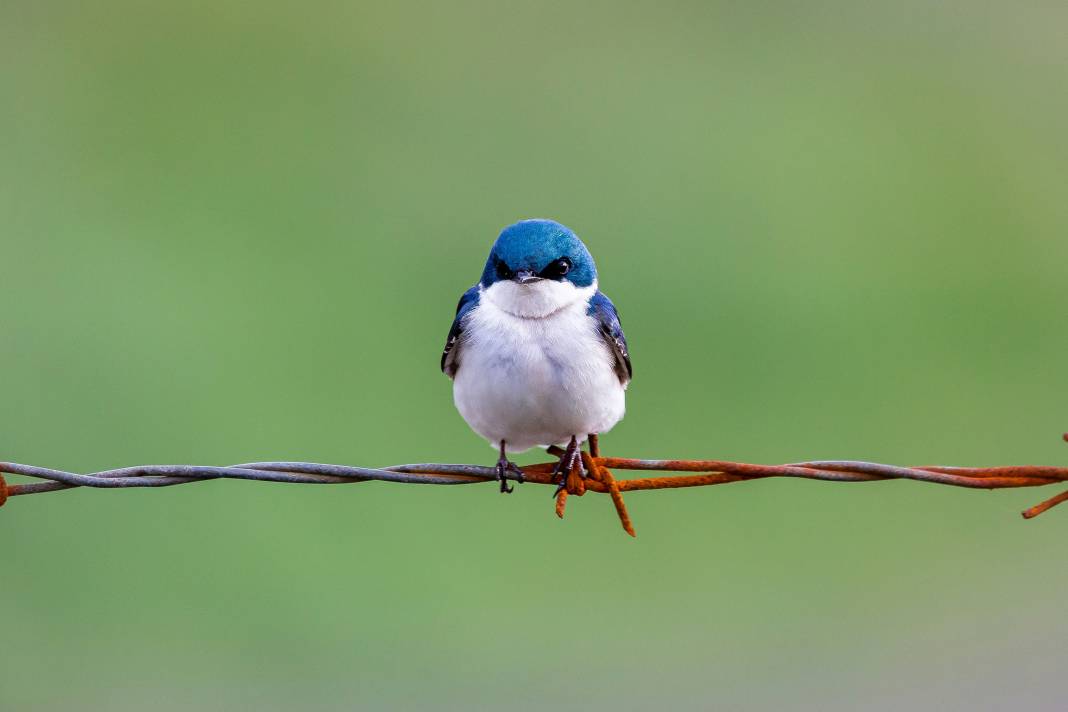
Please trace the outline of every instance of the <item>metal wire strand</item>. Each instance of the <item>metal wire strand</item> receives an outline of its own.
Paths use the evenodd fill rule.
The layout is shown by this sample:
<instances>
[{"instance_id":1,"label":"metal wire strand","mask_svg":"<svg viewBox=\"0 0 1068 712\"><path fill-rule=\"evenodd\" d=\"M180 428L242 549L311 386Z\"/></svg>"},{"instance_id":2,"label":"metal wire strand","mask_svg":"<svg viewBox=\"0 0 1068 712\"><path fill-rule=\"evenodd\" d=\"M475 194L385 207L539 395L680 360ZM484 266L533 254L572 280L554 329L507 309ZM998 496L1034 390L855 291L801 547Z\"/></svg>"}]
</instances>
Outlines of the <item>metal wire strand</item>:
<instances>
[{"instance_id":1,"label":"metal wire strand","mask_svg":"<svg viewBox=\"0 0 1068 712\"><path fill-rule=\"evenodd\" d=\"M1068 468L1045 466L958 467L940 466L903 467L861 461L823 460L777 465L764 465L713 460L653 460L601 457L596 436L591 436L589 449L568 473L554 474L555 462L524 467L521 481L559 486L554 510L563 518L568 497L592 491L610 495L625 532L636 535L621 494L627 491L697 487L773 477L789 477L838 482L864 482L905 479L959 487L991 489L1043 486L1068 481ZM304 462L264 461L222 467L187 465L146 465L82 474L10 462L0 463L0 507L11 497L82 487L101 488L164 487L218 479L250 480L296 484L347 484L371 481L436 485L473 484L497 480L496 468L473 465L425 463L372 468ZM1063 492L1021 513L1028 520L1068 499L1068 492ZM685 473L666 476L616 480L610 471L621 470ZM9 484L1 474L18 475L40 481ZM520 480L517 474L505 473L509 479ZM561 451L550 447L549 453L559 456Z\"/></svg>"}]
</instances>

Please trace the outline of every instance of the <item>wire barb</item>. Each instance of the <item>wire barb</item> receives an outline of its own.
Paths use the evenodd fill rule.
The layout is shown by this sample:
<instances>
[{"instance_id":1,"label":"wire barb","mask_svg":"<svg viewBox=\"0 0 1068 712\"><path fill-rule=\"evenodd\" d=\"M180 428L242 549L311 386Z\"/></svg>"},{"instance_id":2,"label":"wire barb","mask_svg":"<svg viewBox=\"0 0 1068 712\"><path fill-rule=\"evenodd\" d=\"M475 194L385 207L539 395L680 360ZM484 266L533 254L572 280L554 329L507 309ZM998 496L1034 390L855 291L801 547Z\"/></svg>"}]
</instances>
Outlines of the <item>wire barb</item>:
<instances>
[{"instance_id":1,"label":"wire barb","mask_svg":"<svg viewBox=\"0 0 1068 712\"><path fill-rule=\"evenodd\" d=\"M590 439L589 448L564 476L564 485L555 499L556 515L563 519L568 498L591 491L610 495L623 529L633 537L636 533L622 496L627 491L699 487L774 477L789 477L836 482L865 482L906 479L959 487L993 489L1044 486L1068 481L1068 468L1045 466L960 467L938 466L903 467L862 461L822 460L779 465L765 465L712 460L647 460L601 456L596 436ZM304 484L338 484L379 481L413 484L454 485L497 481L496 468L461 464L414 464L375 468L302 462L266 461L222 467L183 465L148 465L81 474L15 463L0 463L0 507L11 497L82 487L103 488L164 487L218 479L231 479ZM554 474L555 462L521 467L525 482L557 486L560 479ZM1068 490L1022 512L1028 520L1067 500ZM664 476L616 480L611 470L687 473ZM14 475L39 480L9 484L2 475ZM557 448L549 448L550 455L563 453ZM507 478L518 480L520 475L507 473Z\"/></svg>"}]
</instances>

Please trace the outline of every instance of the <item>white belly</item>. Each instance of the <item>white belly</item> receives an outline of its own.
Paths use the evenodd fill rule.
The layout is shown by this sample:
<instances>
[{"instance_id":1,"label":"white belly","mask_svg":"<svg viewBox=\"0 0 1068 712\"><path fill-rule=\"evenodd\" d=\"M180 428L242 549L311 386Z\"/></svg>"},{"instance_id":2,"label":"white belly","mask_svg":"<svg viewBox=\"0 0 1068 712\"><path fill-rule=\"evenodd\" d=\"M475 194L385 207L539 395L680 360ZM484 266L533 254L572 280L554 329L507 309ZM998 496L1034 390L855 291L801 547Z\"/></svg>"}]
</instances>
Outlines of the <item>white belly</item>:
<instances>
[{"instance_id":1,"label":"white belly","mask_svg":"<svg viewBox=\"0 0 1068 712\"><path fill-rule=\"evenodd\" d=\"M464 338L454 381L454 401L460 413L473 430L496 446L504 439L508 451L523 451L535 446L564 445L573 435L584 441L587 435L606 432L624 416L624 390L614 370L614 357L598 333L595 321L587 315L584 300L547 317L533 319L514 316L483 300L465 321Z\"/></svg>"}]
</instances>

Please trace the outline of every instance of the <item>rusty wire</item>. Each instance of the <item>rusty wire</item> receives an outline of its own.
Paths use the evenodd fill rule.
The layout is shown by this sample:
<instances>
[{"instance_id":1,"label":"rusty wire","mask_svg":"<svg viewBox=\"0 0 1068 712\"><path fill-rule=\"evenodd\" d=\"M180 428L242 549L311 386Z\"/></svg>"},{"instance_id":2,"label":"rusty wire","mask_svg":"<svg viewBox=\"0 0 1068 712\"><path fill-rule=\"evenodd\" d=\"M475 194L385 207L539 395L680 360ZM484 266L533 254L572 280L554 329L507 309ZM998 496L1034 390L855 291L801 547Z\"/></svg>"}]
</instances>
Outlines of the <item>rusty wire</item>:
<instances>
[{"instance_id":1,"label":"rusty wire","mask_svg":"<svg viewBox=\"0 0 1068 712\"><path fill-rule=\"evenodd\" d=\"M907 479L960 487L991 489L1041 486L1068 482L1068 468L1044 466L960 467L938 466L903 467L859 461L823 460L777 465L763 465L713 460L648 460L600 456L597 436L590 436L589 452L581 453L586 476L577 464L566 476L556 498L556 514L563 518L568 496L581 496L588 491L609 494L625 531L635 537L635 531L621 494L627 491L698 487L774 477L789 477L838 482L865 482L895 479ZM15 463L0 463L0 507L12 497L80 487L104 488L163 487L217 479L232 479L307 484L343 484L378 480L410 484L455 485L494 481L497 476L495 468L458 464L415 464L373 468L301 462L270 462L244 463L226 467L179 465L148 465L81 474ZM560 485L560 477L553 474L555 462L522 467L524 482L551 485ZM1023 517L1030 519L1067 500L1068 490L1054 496L1022 512ZM621 470L690 473L656 477L615 480L612 470ZM42 481L8 484L2 474L24 476ZM550 454L560 455L558 448L549 448ZM508 474L509 479L519 479L518 475Z\"/></svg>"}]
</instances>

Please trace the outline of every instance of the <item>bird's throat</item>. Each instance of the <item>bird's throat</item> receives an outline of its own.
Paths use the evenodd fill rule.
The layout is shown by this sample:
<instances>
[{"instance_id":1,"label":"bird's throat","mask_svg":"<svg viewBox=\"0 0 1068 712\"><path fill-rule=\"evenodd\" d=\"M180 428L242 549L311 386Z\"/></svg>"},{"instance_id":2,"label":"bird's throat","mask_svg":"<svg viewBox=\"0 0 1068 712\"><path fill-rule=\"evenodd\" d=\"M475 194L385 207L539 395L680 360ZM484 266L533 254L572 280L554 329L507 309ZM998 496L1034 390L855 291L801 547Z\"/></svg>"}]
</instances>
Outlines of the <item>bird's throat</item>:
<instances>
[{"instance_id":1,"label":"bird's throat","mask_svg":"<svg viewBox=\"0 0 1068 712\"><path fill-rule=\"evenodd\" d=\"M548 317L580 301L585 301L596 292L597 287L596 283L586 287L577 287L569 281L542 280L537 282L523 285L510 281L496 282L484 290L484 299L502 311L520 318L539 319Z\"/></svg>"}]
</instances>

